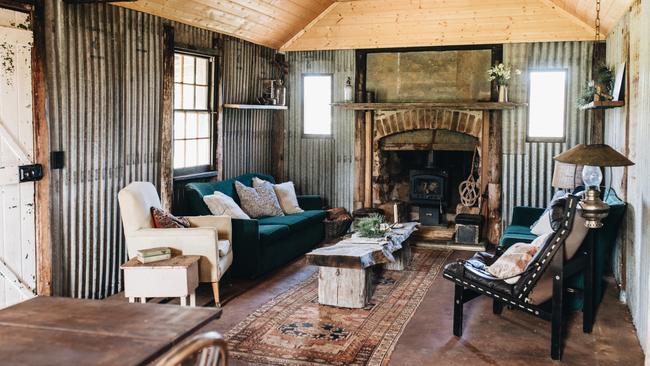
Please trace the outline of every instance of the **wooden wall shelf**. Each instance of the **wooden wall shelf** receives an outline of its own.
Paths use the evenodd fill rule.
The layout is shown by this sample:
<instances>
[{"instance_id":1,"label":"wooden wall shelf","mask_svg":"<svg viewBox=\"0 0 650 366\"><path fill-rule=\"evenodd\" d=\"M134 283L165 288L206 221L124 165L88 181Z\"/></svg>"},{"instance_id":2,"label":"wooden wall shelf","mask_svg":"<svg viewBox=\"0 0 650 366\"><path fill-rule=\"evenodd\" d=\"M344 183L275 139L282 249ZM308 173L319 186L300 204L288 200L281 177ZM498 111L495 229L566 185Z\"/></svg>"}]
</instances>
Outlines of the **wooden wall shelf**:
<instances>
[{"instance_id":1,"label":"wooden wall shelf","mask_svg":"<svg viewBox=\"0 0 650 366\"><path fill-rule=\"evenodd\" d=\"M580 107L580 109L585 110L603 109L607 109L623 107L626 103L623 101L595 101Z\"/></svg>"},{"instance_id":2,"label":"wooden wall shelf","mask_svg":"<svg viewBox=\"0 0 650 366\"><path fill-rule=\"evenodd\" d=\"M365 111L374 110L399 110L422 109L448 109L471 110L508 110L527 105L526 103L521 103L507 102L503 103L497 102L405 102L383 103L350 103L341 102L337 103L333 103L332 106L345 109Z\"/></svg>"},{"instance_id":3,"label":"wooden wall shelf","mask_svg":"<svg viewBox=\"0 0 650 366\"><path fill-rule=\"evenodd\" d=\"M287 110L288 108L287 106L269 105L242 104L227 103L229 104L224 104L223 107L228 109L251 110Z\"/></svg>"}]
</instances>

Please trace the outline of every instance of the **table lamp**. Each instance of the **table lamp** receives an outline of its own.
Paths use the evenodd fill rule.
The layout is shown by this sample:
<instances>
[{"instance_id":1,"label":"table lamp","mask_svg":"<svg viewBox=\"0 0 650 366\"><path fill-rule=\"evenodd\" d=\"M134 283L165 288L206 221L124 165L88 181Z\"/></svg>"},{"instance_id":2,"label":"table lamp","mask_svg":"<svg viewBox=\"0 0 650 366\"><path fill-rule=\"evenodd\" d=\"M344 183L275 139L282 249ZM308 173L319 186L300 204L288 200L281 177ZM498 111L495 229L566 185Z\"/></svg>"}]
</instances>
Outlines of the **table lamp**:
<instances>
[{"instance_id":1,"label":"table lamp","mask_svg":"<svg viewBox=\"0 0 650 366\"><path fill-rule=\"evenodd\" d=\"M604 144L579 144L568 150L554 157L554 160L558 162L577 165L583 165L582 177L586 192L579 204L582 216L586 219L585 226L589 228L599 228L603 226L602 221L608 214L609 210L609 206L600 199L600 194L599 190L603 177L601 167L608 167L627 166L634 165L634 163L608 145Z\"/></svg>"}]
</instances>

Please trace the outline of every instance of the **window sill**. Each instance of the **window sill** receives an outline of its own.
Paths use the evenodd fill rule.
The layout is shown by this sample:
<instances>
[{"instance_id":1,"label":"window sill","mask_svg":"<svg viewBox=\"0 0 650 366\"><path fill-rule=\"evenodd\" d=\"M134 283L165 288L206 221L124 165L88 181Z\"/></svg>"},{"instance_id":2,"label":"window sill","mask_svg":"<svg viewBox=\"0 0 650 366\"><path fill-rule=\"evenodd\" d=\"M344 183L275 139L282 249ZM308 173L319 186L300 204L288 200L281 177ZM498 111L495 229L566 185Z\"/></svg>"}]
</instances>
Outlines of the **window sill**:
<instances>
[{"instance_id":1,"label":"window sill","mask_svg":"<svg viewBox=\"0 0 650 366\"><path fill-rule=\"evenodd\" d=\"M208 171L206 172L194 173L176 176L172 179L176 182L188 181L189 180L203 179L215 177L219 174L218 173L217 171Z\"/></svg>"}]
</instances>

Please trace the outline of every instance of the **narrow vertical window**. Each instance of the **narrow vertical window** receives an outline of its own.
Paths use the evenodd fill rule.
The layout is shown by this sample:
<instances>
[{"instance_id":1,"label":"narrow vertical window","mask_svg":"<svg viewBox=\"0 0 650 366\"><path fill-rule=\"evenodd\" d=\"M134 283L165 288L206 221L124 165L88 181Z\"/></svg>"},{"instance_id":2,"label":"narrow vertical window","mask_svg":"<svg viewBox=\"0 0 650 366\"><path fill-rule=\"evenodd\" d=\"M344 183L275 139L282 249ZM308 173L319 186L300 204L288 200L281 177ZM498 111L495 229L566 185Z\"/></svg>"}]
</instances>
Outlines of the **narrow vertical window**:
<instances>
[{"instance_id":1,"label":"narrow vertical window","mask_svg":"<svg viewBox=\"0 0 650 366\"><path fill-rule=\"evenodd\" d=\"M211 170L212 164L212 93L212 58L177 52L175 56L174 87L174 129L173 164L175 171L175 175L181 175L202 172Z\"/></svg>"},{"instance_id":2,"label":"narrow vertical window","mask_svg":"<svg viewBox=\"0 0 650 366\"><path fill-rule=\"evenodd\" d=\"M308 74L303 76L303 136L331 136L332 132L332 75L328 74Z\"/></svg>"},{"instance_id":3,"label":"narrow vertical window","mask_svg":"<svg viewBox=\"0 0 650 366\"><path fill-rule=\"evenodd\" d=\"M545 70L541 71L530 71L529 86L529 104L527 137L528 141L564 141L565 134L567 74L567 70Z\"/></svg>"}]
</instances>

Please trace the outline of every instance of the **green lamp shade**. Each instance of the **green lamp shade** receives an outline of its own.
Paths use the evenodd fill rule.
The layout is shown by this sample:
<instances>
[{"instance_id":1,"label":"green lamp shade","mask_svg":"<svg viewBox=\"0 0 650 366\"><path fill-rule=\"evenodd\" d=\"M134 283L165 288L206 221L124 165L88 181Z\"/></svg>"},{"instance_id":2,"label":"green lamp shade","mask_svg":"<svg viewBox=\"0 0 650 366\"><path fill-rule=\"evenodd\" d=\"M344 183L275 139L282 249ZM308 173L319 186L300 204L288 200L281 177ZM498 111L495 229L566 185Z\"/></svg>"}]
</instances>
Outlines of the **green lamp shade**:
<instances>
[{"instance_id":1,"label":"green lamp shade","mask_svg":"<svg viewBox=\"0 0 650 366\"><path fill-rule=\"evenodd\" d=\"M618 152L608 145L604 144L578 144L572 148L554 157L554 160L563 163L579 165L599 166L604 167L609 166L613 167L620 166L629 166L635 164L622 154Z\"/></svg>"}]
</instances>

